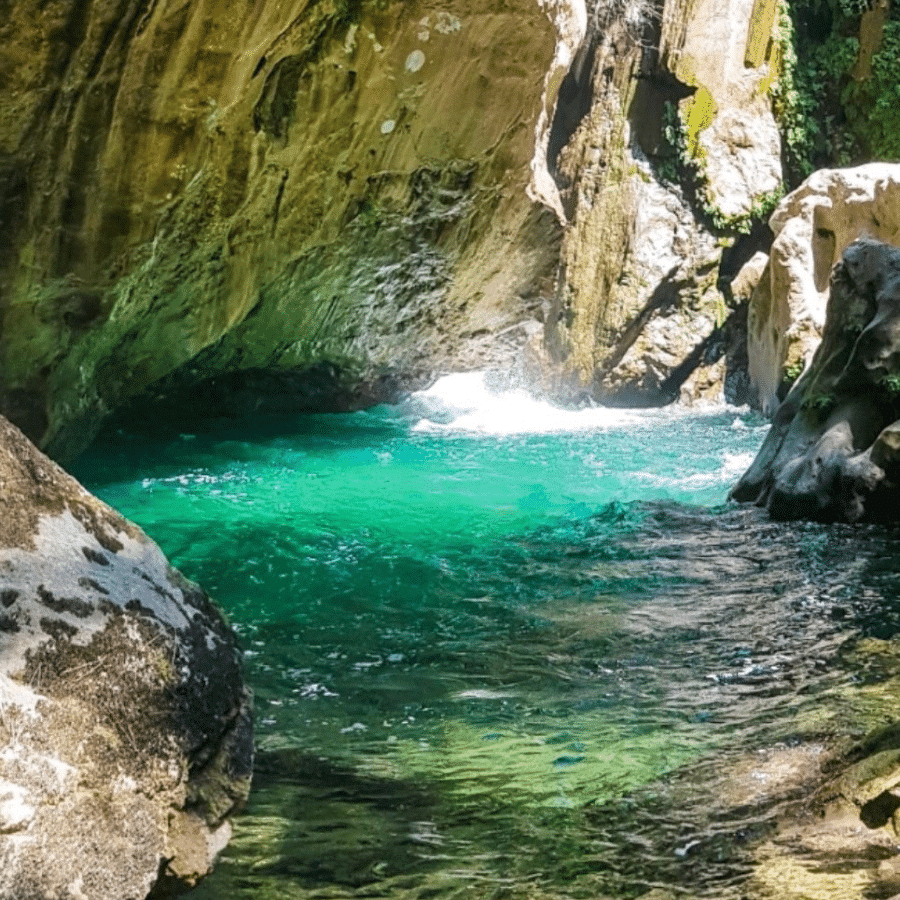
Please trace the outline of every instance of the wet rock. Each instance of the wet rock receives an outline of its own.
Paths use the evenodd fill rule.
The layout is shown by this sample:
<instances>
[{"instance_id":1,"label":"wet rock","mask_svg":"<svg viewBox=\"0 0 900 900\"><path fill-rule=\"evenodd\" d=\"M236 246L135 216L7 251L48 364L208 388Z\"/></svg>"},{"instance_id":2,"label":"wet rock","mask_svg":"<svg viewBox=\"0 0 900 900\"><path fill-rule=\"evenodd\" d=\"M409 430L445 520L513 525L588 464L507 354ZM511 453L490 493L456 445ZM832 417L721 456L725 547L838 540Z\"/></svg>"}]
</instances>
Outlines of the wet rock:
<instances>
[{"instance_id":1,"label":"wet rock","mask_svg":"<svg viewBox=\"0 0 900 900\"><path fill-rule=\"evenodd\" d=\"M204 592L173 570L157 547L141 531L91 495L33 447L16 428L0 418L0 840L0 897L10 900L34 897L109 900L165 895L170 888L192 884L204 876L230 835L229 817L248 792L252 758L250 707L233 635Z\"/></svg>"},{"instance_id":2,"label":"wet rock","mask_svg":"<svg viewBox=\"0 0 900 900\"><path fill-rule=\"evenodd\" d=\"M833 272L822 339L804 375L798 380L777 411L770 431L755 461L732 491L732 498L765 506L774 518L832 521L897 520L900 504L900 470L897 465L898 423L900 416L900 249L865 237L850 244Z\"/></svg>"},{"instance_id":3,"label":"wet rock","mask_svg":"<svg viewBox=\"0 0 900 900\"><path fill-rule=\"evenodd\" d=\"M15 0L0 27L13 64L0 102L0 209L8 210L0 243L0 408L56 459L71 458L89 442L107 413L130 399L177 395L249 372L241 387L248 394L262 384L258 371L285 373L283 407L291 407L291 384L326 371L339 372L339 391L321 385L322 409L342 408L347 395L372 403L391 398L394 384L419 384L447 371L512 365L553 284L560 228L555 213L527 196L548 196L538 120L546 116L586 15L583 2L517 0L497 5L478 0L408 3L403 0L263 0L238 17L227 2L148 3L143 0L52 0L35 16L32 3Z\"/></svg>"},{"instance_id":4,"label":"wet rock","mask_svg":"<svg viewBox=\"0 0 900 900\"><path fill-rule=\"evenodd\" d=\"M770 416L776 410L784 378L793 381L804 370L821 338L825 320L831 269L852 241L863 235L890 243L900 243L900 164L873 163L849 169L823 169L810 176L802 185L782 200L769 221L775 234L769 264L750 303L748 322L748 352L754 404Z\"/></svg>"}]
</instances>

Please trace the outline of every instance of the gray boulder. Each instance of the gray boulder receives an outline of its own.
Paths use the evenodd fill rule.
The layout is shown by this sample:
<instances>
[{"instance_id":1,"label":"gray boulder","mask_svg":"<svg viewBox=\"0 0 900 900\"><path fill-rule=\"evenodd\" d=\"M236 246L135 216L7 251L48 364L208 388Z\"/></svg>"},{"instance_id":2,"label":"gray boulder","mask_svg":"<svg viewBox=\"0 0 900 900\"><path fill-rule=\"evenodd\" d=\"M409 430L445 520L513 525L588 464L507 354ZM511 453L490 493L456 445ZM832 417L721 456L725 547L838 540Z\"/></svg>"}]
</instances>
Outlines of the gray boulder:
<instances>
[{"instance_id":1,"label":"gray boulder","mask_svg":"<svg viewBox=\"0 0 900 900\"><path fill-rule=\"evenodd\" d=\"M228 818L249 790L253 751L250 706L232 633L205 593L174 570L154 543L39 452L16 428L0 417L0 870L0 899L50 898L80 900L136 900L165 894L201 879L231 834Z\"/></svg>"},{"instance_id":2,"label":"gray boulder","mask_svg":"<svg viewBox=\"0 0 900 900\"><path fill-rule=\"evenodd\" d=\"M900 517L900 249L868 237L851 243L832 273L822 339L809 365L776 412L771 429L755 461L732 491L733 499L764 505L774 518L830 521L895 520Z\"/></svg>"}]
</instances>

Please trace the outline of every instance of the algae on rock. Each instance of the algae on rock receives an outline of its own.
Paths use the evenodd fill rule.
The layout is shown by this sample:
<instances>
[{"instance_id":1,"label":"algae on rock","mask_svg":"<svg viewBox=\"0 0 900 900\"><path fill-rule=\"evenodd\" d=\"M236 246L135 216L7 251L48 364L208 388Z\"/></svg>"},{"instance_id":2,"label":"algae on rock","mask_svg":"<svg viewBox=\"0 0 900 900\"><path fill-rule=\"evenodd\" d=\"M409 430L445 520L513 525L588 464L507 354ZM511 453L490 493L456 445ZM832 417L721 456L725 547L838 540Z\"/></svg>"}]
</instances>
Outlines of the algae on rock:
<instances>
[{"instance_id":1,"label":"algae on rock","mask_svg":"<svg viewBox=\"0 0 900 900\"><path fill-rule=\"evenodd\" d=\"M743 312L728 288L743 263L767 242L765 234L756 227L763 220L766 202L781 188L778 131L763 87L772 76L771 41L762 39L765 28L774 29L770 18L751 22L753 4L736 1L723 11L673 2L612 16L594 31L585 59L582 91L591 93L591 104L559 154L556 170L568 220L562 247L560 285L546 321L544 345L532 354L546 388L565 399L584 397L616 402L661 403L722 393L739 402L745 401L743 378L735 363L743 331ZM757 68L745 68L745 49L763 42L766 50Z\"/></svg>"},{"instance_id":2,"label":"algae on rock","mask_svg":"<svg viewBox=\"0 0 900 900\"><path fill-rule=\"evenodd\" d=\"M240 653L230 630L205 593L174 570L143 532L95 498L36 449L5 418L0 420L0 615L0 897L11 900L37 896L115 900L146 897L152 889L193 885L206 874L230 835L229 818L249 792L253 752L250 697L243 684Z\"/></svg>"},{"instance_id":3,"label":"algae on rock","mask_svg":"<svg viewBox=\"0 0 900 900\"><path fill-rule=\"evenodd\" d=\"M543 83L558 37L553 23L533 0L517 0L498 9L479 2L261 2L246 16L235 16L228 5L117 0L80 4L56 0L38 11L26 3L14 4L2 26L5 46L22 55L0 107L0 167L4 209L13 210L0 251L2 335L0 347L0 406L55 456L70 457L88 442L106 413L149 388L185 387L225 373L259 369L299 372L324 363L340 373L343 402L361 385L365 401L384 383L420 381L447 369L509 361L516 341L490 342L489 336L505 330L521 345L554 269L557 232L554 214L527 199Z\"/></svg>"}]
</instances>

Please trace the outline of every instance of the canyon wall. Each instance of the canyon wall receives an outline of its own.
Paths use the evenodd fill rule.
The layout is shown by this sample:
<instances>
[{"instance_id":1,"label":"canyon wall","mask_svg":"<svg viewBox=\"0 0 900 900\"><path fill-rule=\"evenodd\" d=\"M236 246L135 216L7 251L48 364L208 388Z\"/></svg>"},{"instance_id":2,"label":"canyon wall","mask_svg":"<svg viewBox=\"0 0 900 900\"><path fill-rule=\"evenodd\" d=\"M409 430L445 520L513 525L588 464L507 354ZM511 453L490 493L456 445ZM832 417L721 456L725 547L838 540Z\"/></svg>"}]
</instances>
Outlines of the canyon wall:
<instances>
[{"instance_id":1,"label":"canyon wall","mask_svg":"<svg viewBox=\"0 0 900 900\"><path fill-rule=\"evenodd\" d=\"M581 0L290 0L259 0L240 8L212 0L52 0L40 5L11 0L1 26L4 88L0 104L0 410L53 456L69 460L88 444L110 412L164 404L160 420L254 412L354 409L393 398L446 372L492 367L562 401L651 404L720 396L770 407L791 354L756 343L750 351L770 355L766 386L748 376L746 309L772 236L766 218L789 186L782 160L795 157L798 70L785 12L774 0L619 0L603 4Z\"/></svg>"},{"instance_id":2,"label":"canyon wall","mask_svg":"<svg viewBox=\"0 0 900 900\"><path fill-rule=\"evenodd\" d=\"M781 190L780 140L768 92L774 80L777 60L772 4L733 0L684 5L670 0L653 9L637 4L598 26L588 52L594 61L581 89L593 97L589 110L551 164L556 168L569 221L561 249L560 286L546 324L544 349L551 381L563 397L582 394L630 403L655 402L721 393L724 379L730 399L744 401L743 369L735 344L742 341L745 307L730 287L740 268L768 239L762 221L764 208Z\"/></svg>"},{"instance_id":3,"label":"canyon wall","mask_svg":"<svg viewBox=\"0 0 900 900\"><path fill-rule=\"evenodd\" d=\"M161 399L172 413L242 414L257 409L349 409L389 399L446 371L486 367L521 373L562 399L645 398L649 403L720 390L734 309L719 284L733 272L733 245L758 199L778 185L777 138L765 93L768 57L744 65L751 6L747 0L714 10L665 5L586 6L579 0L404 2L385 0L259 0L245 9L203 0L55 0L40 7L14 2L2 26L6 89L0 110L0 203L5 225L0 250L0 409L52 455L67 460L87 445L111 410ZM712 54L709 20L729 38Z\"/></svg>"},{"instance_id":4,"label":"canyon wall","mask_svg":"<svg viewBox=\"0 0 900 900\"><path fill-rule=\"evenodd\" d=\"M495 4L464 0L443 3L372 0L263 0L243 7L203 0L56 0L47 4L13 3L2 25L6 88L0 116L0 187L5 226L0 256L0 409L56 457L69 458L85 445L108 412L151 388L158 396L200 393L213 404L262 382L258 397L277 395L285 408L343 408L378 401L444 370L508 363L520 330L531 327L555 268L559 231L553 211L527 197L539 120L545 112L545 79L578 26L564 8L524 0Z\"/></svg>"}]
</instances>

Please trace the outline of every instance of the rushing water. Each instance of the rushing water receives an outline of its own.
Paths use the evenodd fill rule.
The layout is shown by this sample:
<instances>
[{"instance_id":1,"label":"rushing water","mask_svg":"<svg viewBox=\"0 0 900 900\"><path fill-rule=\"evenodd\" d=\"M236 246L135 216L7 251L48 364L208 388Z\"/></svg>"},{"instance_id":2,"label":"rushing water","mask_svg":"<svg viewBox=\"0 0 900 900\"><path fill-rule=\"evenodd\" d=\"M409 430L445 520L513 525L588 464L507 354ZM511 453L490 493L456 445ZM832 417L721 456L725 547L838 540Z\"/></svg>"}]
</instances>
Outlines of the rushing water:
<instances>
[{"instance_id":1,"label":"rushing water","mask_svg":"<svg viewBox=\"0 0 900 900\"><path fill-rule=\"evenodd\" d=\"M256 701L258 758L253 795L217 871L195 894L204 900L299 898L631 898L662 887L687 896L751 897L754 853L829 741L888 719L882 692L893 658L860 650L887 647L900 627L900 549L893 531L768 523L756 509L726 507L726 490L751 460L765 433L764 422L735 409L562 412L513 392L494 396L472 375L451 377L400 406L353 414L229 423L179 435L110 434L83 460L78 474L95 492L143 526L182 570L209 590L239 632Z\"/></svg>"}]
</instances>

